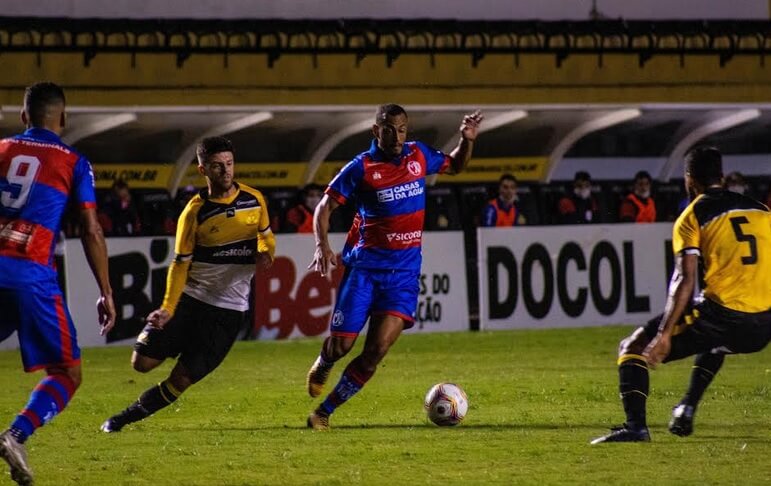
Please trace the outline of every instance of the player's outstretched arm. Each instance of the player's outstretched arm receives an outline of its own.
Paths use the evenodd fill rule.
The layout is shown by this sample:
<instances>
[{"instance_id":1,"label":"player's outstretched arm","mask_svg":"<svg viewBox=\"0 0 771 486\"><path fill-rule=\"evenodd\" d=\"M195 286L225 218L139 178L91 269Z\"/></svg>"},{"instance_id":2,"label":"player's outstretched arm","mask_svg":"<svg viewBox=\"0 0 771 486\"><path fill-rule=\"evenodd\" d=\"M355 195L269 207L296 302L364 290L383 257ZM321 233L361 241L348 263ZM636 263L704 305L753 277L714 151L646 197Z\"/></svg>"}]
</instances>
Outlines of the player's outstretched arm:
<instances>
[{"instance_id":1,"label":"player's outstretched arm","mask_svg":"<svg viewBox=\"0 0 771 486\"><path fill-rule=\"evenodd\" d=\"M661 362L668 356L671 346L671 336L675 326L679 322L692 299L697 277L698 255L685 253L676 256L675 269L670 286L668 298L657 336L652 340L643 353L647 360L649 366L654 367Z\"/></svg>"},{"instance_id":2,"label":"player's outstretched arm","mask_svg":"<svg viewBox=\"0 0 771 486\"><path fill-rule=\"evenodd\" d=\"M81 240L88 263L95 278L100 291L100 297L97 303L97 309L101 335L108 333L115 324L116 313L112 296L112 291L109 279L107 251L103 233L97 219L95 208L84 208L80 210L81 234Z\"/></svg>"},{"instance_id":3,"label":"player's outstretched arm","mask_svg":"<svg viewBox=\"0 0 771 486\"><path fill-rule=\"evenodd\" d=\"M456 174L464 171L471 157L473 149L473 145L479 133L479 127L484 118L482 112L478 110L471 114L465 115L460 126L460 139L457 146L449 154L452 160L452 169L451 173Z\"/></svg>"},{"instance_id":4,"label":"player's outstretched arm","mask_svg":"<svg viewBox=\"0 0 771 486\"><path fill-rule=\"evenodd\" d=\"M328 239L329 222L331 213L339 206L339 203L325 193L315 210L313 223L316 245L312 262L309 264L308 268L320 272L321 276L326 276L330 269L336 267L336 257L335 253L331 248Z\"/></svg>"}]
</instances>

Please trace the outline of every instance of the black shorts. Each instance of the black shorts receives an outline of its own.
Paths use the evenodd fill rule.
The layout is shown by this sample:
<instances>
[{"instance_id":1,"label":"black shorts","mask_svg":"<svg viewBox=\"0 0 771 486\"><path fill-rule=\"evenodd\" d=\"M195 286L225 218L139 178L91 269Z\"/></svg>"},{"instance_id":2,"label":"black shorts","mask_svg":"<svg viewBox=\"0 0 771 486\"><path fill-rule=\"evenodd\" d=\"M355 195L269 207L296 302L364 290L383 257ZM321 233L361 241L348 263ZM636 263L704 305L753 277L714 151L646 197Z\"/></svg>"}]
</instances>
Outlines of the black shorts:
<instances>
[{"instance_id":1,"label":"black shorts","mask_svg":"<svg viewBox=\"0 0 771 486\"><path fill-rule=\"evenodd\" d=\"M752 353L762 350L771 340L771 311L756 313L746 313L728 309L709 300L705 299L687 310L673 332L671 343L671 350L664 362L678 360L693 355L709 352L730 354L735 353ZM662 315L658 315L644 326L647 337L652 340L657 334Z\"/></svg>"},{"instance_id":2,"label":"black shorts","mask_svg":"<svg viewBox=\"0 0 771 486\"><path fill-rule=\"evenodd\" d=\"M201 380L218 366L223 361L236 339L244 321L244 312L221 308L202 302L183 293L173 317L162 330L147 325L139 335L134 347L138 354L155 359L162 359L179 356L179 360L185 367L194 383Z\"/></svg>"}]
</instances>

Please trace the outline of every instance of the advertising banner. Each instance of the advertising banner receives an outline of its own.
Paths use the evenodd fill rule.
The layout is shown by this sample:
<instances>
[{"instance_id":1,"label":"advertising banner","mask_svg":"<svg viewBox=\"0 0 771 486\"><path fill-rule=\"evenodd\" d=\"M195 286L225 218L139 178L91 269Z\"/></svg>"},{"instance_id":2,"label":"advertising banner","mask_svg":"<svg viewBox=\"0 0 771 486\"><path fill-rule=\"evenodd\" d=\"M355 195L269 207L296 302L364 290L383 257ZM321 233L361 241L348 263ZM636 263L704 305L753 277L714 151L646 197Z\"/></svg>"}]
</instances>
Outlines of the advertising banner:
<instances>
[{"instance_id":1,"label":"advertising banner","mask_svg":"<svg viewBox=\"0 0 771 486\"><path fill-rule=\"evenodd\" d=\"M255 310L253 336L258 339L279 339L326 334L336 295L337 284L343 276L344 268L339 264L329 277L323 277L307 268L312 259L315 244L313 234L297 235L278 235L276 257L273 267L255 281ZM423 264L420 282L420 292L415 327L407 332L456 331L469 330L463 232L433 232L423 234ZM341 250L345 239L345 233L330 234L330 242L335 250Z\"/></svg>"},{"instance_id":2,"label":"advertising banner","mask_svg":"<svg viewBox=\"0 0 771 486\"><path fill-rule=\"evenodd\" d=\"M99 291L88 265L82 246L78 240L68 240L65 249L64 262L67 302L78 333L80 346L93 346L114 343L128 344L132 342L144 326L144 318L161 303L165 290L167 269L174 256L174 237L139 237L135 238L106 238L109 258L109 273L117 315L115 328L105 337L99 335L95 302L99 296Z\"/></svg>"},{"instance_id":3,"label":"advertising banner","mask_svg":"<svg viewBox=\"0 0 771 486\"><path fill-rule=\"evenodd\" d=\"M98 297L98 291L79 241L70 240L66 246L64 267L68 305L77 328L81 347L115 343L130 344L144 325L143 319L161 303L165 289L167 269L174 256L174 237L140 237L136 238L108 238L109 268L117 314L116 327L107 337L99 336L95 303ZM272 268L255 279L255 303L252 328L249 337L256 339L281 339L326 334L338 283L344 271L341 264L328 278L306 269L313 256L314 235L277 235L276 259ZM463 237L461 232L424 233L425 252L415 327L410 332L469 330ZM345 234L330 234L330 240L334 248L342 250Z\"/></svg>"},{"instance_id":4,"label":"advertising banner","mask_svg":"<svg viewBox=\"0 0 771 486\"><path fill-rule=\"evenodd\" d=\"M672 224L668 223L634 224L501 228L481 228L477 229L480 302L480 328L485 329L543 328L590 326L612 324L639 324L662 312L672 266L671 239Z\"/></svg>"}]
</instances>

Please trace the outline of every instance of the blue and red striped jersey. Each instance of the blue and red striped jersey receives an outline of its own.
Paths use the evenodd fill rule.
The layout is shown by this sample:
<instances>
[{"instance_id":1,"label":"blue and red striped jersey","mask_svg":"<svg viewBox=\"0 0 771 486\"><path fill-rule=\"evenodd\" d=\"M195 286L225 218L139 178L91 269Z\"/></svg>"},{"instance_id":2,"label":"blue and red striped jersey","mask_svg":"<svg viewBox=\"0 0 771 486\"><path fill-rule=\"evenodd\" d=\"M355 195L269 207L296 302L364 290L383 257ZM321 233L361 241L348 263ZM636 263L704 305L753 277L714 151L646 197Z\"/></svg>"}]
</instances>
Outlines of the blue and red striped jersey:
<instances>
[{"instance_id":1,"label":"blue and red striped jersey","mask_svg":"<svg viewBox=\"0 0 771 486\"><path fill-rule=\"evenodd\" d=\"M351 228L342 257L345 265L363 268L409 270L419 271L421 264L421 250L425 205L425 176L433 174L442 173L450 167L451 160L449 156L418 141L405 142L399 156L391 161L377 145L374 139L369 150L358 155L343 168L330 183L325 192L339 203L344 204L350 199L356 204L357 215Z\"/></svg>"},{"instance_id":2,"label":"blue and red striped jersey","mask_svg":"<svg viewBox=\"0 0 771 486\"><path fill-rule=\"evenodd\" d=\"M95 207L94 177L89 161L61 141L55 133L41 128L30 128L22 134L0 141L0 287L13 288L28 288L36 286L42 290L56 284L56 271L54 267L54 250L63 215L71 196L82 207Z\"/></svg>"}]
</instances>

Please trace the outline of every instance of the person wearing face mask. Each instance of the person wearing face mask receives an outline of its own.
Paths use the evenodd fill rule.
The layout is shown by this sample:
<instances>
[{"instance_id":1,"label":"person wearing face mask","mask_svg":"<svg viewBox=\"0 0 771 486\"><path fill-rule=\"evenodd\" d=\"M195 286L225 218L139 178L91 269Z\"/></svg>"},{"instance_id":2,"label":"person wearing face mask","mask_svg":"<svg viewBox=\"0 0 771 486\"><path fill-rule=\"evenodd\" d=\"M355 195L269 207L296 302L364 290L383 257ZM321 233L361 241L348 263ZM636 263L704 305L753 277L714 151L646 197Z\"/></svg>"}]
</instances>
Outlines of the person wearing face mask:
<instances>
[{"instance_id":1,"label":"person wearing face mask","mask_svg":"<svg viewBox=\"0 0 771 486\"><path fill-rule=\"evenodd\" d=\"M313 217L314 211L323 194L323 188L316 184L308 184L301 191L300 198L301 202L287 211L284 231L291 233L313 233Z\"/></svg>"},{"instance_id":2,"label":"person wearing face mask","mask_svg":"<svg viewBox=\"0 0 771 486\"><path fill-rule=\"evenodd\" d=\"M587 171L579 171L575 173L573 184L573 194L567 194L560 199L558 203L558 222L561 224L585 224L598 222L598 205L591 193L591 177Z\"/></svg>"},{"instance_id":3,"label":"person wearing face mask","mask_svg":"<svg viewBox=\"0 0 771 486\"><path fill-rule=\"evenodd\" d=\"M747 191L747 186L743 175L739 171L735 171L726 175L725 180L725 188L729 191L739 194L745 195Z\"/></svg>"},{"instance_id":4,"label":"person wearing face mask","mask_svg":"<svg viewBox=\"0 0 771 486\"><path fill-rule=\"evenodd\" d=\"M635 175L634 179L632 192L625 197L621 204L619 212L619 222L651 223L656 221L656 208L655 203L651 196L652 180L650 174L646 171L640 171Z\"/></svg>"}]
</instances>

